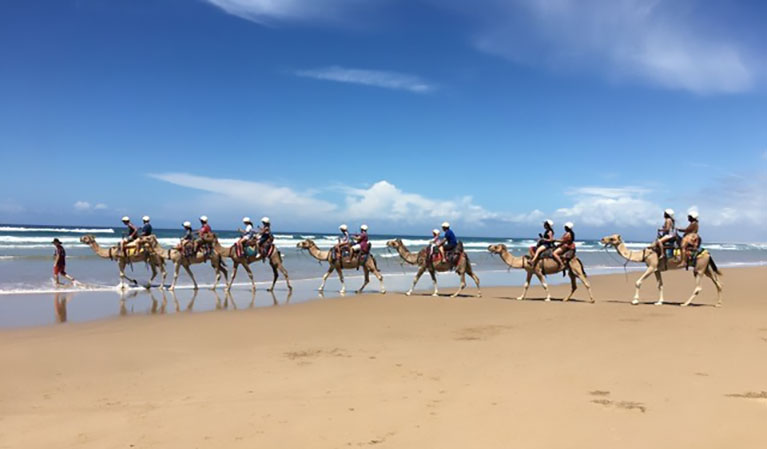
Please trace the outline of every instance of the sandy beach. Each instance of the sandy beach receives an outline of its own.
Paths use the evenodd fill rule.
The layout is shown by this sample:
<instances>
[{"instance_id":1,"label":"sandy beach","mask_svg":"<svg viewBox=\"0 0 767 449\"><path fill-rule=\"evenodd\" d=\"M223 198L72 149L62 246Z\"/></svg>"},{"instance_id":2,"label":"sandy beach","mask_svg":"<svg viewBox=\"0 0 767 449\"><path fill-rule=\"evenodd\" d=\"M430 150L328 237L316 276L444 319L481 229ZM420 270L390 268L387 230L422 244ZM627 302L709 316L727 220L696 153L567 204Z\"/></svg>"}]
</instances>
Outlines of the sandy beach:
<instances>
[{"instance_id":1,"label":"sandy beach","mask_svg":"<svg viewBox=\"0 0 767 449\"><path fill-rule=\"evenodd\" d=\"M579 289L574 302L515 301L519 287L487 288L482 299L368 294L279 307L220 313L131 317L90 322L0 331L0 448L86 447L271 448L413 447L468 448L645 448L649 447L762 448L767 441L767 268L725 269L724 307L716 309L712 283L706 279L696 307L677 308L693 288L691 272L665 273L667 306L653 306L657 291L650 280L643 289L642 305L630 306L635 273L591 277L597 304L584 303L585 290ZM562 297L567 285L554 286L555 297ZM543 297L539 286L530 289L532 298Z\"/></svg>"}]
</instances>

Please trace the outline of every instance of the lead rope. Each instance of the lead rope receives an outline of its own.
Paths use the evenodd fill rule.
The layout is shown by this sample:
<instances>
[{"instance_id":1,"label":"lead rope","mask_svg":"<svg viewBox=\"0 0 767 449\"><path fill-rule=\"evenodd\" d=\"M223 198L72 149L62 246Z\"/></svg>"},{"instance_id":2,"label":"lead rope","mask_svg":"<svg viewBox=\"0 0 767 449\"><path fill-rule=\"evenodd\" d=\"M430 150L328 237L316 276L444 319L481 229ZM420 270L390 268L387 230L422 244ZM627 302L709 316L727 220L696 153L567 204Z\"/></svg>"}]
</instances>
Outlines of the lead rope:
<instances>
[{"instance_id":1,"label":"lead rope","mask_svg":"<svg viewBox=\"0 0 767 449\"><path fill-rule=\"evenodd\" d=\"M629 259L625 259L622 265L624 269L624 275L626 283L628 283L629 282L627 270L627 266L630 261ZM608 257L615 262L620 265L622 263L617 259L608 251L607 246L606 244L603 248Z\"/></svg>"}]
</instances>

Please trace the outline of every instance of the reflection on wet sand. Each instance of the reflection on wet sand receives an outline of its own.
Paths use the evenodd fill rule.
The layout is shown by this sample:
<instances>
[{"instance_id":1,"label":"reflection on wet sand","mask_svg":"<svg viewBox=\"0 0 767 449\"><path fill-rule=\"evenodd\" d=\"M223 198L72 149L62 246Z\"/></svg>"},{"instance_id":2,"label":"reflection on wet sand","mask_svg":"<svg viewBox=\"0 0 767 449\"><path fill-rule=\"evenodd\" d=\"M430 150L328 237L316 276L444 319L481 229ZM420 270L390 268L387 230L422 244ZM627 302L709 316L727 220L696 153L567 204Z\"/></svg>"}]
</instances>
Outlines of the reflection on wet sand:
<instances>
[{"instance_id":1,"label":"reflection on wet sand","mask_svg":"<svg viewBox=\"0 0 767 449\"><path fill-rule=\"evenodd\" d=\"M67 305L71 300L73 296L71 293L58 293L58 292L54 294L54 306L56 322L63 323L67 321Z\"/></svg>"}]
</instances>

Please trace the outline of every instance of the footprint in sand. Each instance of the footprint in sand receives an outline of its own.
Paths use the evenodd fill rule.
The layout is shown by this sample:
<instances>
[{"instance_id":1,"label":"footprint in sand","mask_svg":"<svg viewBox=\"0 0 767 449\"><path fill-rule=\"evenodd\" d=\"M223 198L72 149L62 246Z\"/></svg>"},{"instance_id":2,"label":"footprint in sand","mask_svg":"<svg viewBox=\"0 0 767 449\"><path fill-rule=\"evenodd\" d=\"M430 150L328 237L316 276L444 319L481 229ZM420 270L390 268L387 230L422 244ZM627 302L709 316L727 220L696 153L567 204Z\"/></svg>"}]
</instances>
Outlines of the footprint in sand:
<instances>
[{"instance_id":1,"label":"footprint in sand","mask_svg":"<svg viewBox=\"0 0 767 449\"><path fill-rule=\"evenodd\" d=\"M736 398L746 399L758 401L767 405L767 391L762 391L758 392L749 392L733 394L728 394L725 396Z\"/></svg>"},{"instance_id":2,"label":"footprint in sand","mask_svg":"<svg viewBox=\"0 0 767 449\"><path fill-rule=\"evenodd\" d=\"M298 361L320 357L352 357L343 350L339 348L327 349L313 349L296 351L292 351L284 353L285 357L291 360L300 360Z\"/></svg>"},{"instance_id":3,"label":"footprint in sand","mask_svg":"<svg viewBox=\"0 0 767 449\"><path fill-rule=\"evenodd\" d=\"M487 340L487 339L498 335L507 330L511 329L513 326L497 325L490 325L486 326L469 327L457 330L455 340L466 341Z\"/></svg>"},{"instance_id":4,"label":"footprint in sand","mask_svg":"<svg viewBox=\"0 0 767 449\"><path fill-rule=\"evenodd\" d=\"M628 410L637 410L644 414L647 411L646 407L643 403L632 401L615 401L607 398L610 394L610 392L605 390L595 390L588 393L592 396L602 397L599 399L592 399L591 402L606 407L613 407Z\"/></svg>"}]
</instances>

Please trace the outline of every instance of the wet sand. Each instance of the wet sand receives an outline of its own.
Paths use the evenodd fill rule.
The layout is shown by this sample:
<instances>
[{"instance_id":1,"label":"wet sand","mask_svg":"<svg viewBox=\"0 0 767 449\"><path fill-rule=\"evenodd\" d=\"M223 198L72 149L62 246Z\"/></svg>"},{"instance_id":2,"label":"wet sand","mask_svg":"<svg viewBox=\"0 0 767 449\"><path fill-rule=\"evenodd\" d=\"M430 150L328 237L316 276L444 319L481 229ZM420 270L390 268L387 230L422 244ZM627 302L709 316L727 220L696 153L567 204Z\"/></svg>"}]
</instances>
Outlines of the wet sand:
<instances>
[{"instance_id":1,"label":"wet sand","mask_svg":"<svg viewBox=\"0 0 767 449\"><path fill-rule=\"evenodd\" d=\"M0 448L74 447L285 448L397 447L484 448L645 448L649 447L762 448L767 442L767 268L724 269L724 307L716 309L713 285L707 280L694 308L677 307L693 289L692 275L684 272L665 273L667 306L652 306L657 294L652 279L645 284L641 306L629 305L637 273L591 277L597 304L585 304L586 292L579 288L574 302L515 301L519 287L486 288L482 299L370 294L229 313L149 315L55 326L0 330ZM563 297L568 285L553 286L554 297ZM534 299L544 296L537 285L529 292Z\"/></svg>"}]
</instances>

